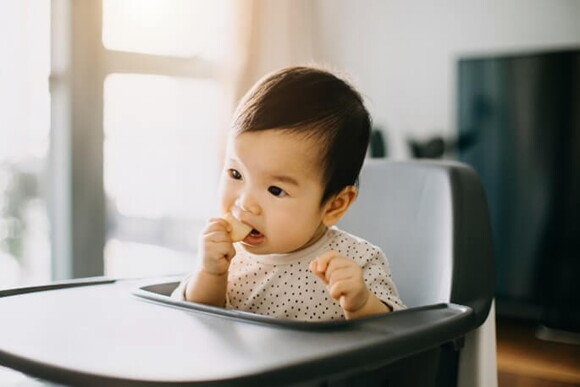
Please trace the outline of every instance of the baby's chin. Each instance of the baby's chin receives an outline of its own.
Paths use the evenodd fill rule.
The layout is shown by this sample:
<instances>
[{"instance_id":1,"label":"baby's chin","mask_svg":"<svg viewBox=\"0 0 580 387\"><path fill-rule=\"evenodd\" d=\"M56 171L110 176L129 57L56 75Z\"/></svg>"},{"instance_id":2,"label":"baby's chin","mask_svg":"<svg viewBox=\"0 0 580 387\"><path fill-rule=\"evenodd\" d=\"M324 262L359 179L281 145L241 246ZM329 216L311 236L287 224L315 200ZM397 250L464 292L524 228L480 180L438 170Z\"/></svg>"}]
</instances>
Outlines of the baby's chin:
<instances>
[{"instance_id":1,"label":"baby's chin","mask_svg":"<svg viewBox=\"0 0 580 387\"><path fill-rule=\"evenodd\" d=\"M242 241L239 244L243 249L249 253L256 255L264 255L279 254L283 254L280 250L272 248L268 246L262 245L254 245L246 243Z\"/></svg>"},{"instance_id":2,"label":"baby's chin","mask_svg":"<svg viewBox=\"0 0 580 387\"><path fill-rule=\"evenodd\" d=\"M293 245L277 246L273 246L266 243L258 245L254 245L243 241L238 244L244 249L244 250L252 254L257 255L279 255L292 253L303 249L304 244Z\"/></svg>"},{"instance_id":3,"label":"baby's chin","mask_svg":"<svg viewBox=\"0 0 580 387\"><path fill-rule=\"evenodd\" d=\"M252 246L242 242L240 245L246 251L252 254L257 255L282 255L296 253L305 249L311 246L319 240L317 239L291 245L277 246Z\"/></svg>"}]
</instances>

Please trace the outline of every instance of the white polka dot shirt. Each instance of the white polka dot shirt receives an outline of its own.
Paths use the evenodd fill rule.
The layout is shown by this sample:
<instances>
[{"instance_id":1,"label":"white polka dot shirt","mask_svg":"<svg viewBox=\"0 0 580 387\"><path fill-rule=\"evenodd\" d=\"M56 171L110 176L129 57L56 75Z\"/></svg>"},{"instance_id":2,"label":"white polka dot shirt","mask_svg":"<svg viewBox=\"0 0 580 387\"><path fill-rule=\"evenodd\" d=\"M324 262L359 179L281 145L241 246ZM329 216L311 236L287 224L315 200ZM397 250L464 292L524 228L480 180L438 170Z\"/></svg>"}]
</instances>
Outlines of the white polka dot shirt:
<instances>
[{"instance_id":1,"label":"white polka dot shirt","mask_svg":"<svg viewBox=\"0 0 580 387\"><path fill-rule=\"evenodd\" d=\"M236 255L230 264L226 302L226 307L284 319L290 319L306 321L344 320L343 311L338 302L331 298L325 285L309 268L310 261L331 250L352 259L363 268L364 279L368 289L393 310L405 309L391 276L386 257L380 249L366 241L334 227L329 229L319 241L303 250L288 254L254 255L247 252L240 246L236 245ZM183 299L183 290L175 291Z\"/></svg>"}]
</instances>

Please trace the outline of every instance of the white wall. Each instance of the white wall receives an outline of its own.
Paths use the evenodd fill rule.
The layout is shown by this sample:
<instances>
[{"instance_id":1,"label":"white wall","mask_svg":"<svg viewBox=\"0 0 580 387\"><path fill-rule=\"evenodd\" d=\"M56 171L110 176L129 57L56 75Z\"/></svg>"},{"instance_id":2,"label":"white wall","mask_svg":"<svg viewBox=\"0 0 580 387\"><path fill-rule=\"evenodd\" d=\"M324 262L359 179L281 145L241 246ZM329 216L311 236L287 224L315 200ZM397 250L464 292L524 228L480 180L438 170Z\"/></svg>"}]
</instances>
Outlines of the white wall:
<instances>
[{"instance_id":1,"label":"white wall","mask_svg":"<svg viewBox=\"0 0 580 387\"><path fill-rule=\"evenodd\" d=\"M455 65L458 57L471 54L506 53L551 49L563 47L580 47L580 0L449 0L427 1L392 0L316 0L313 17L316 59L335 65L349 73L368 100L376 125L383 127L389 137L390 155L396 158L404 158L409 154L404 141L407 137L425 138L435 134L451 135L456 132L455 95Z\"/></svg>"}]
</instances>

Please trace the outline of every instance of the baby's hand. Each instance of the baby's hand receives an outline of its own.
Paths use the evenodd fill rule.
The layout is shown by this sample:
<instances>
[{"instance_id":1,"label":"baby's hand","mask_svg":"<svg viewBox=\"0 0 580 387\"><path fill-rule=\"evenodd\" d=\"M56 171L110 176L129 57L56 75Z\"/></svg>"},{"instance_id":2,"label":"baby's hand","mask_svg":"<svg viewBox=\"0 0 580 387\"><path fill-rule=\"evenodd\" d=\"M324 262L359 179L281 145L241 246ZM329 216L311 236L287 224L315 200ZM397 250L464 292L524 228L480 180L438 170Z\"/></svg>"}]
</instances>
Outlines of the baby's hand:
<instances>
[{"instance_id":1,"label":"baby's hand","mask_svg":"<svg viewBox=\"0 0 580 387\"><path fill-rule=\"evenodd\" d=\"M364 281L362 268L355 262L351 259L341 255L334 251L328 251L311 262L309 268L314 273L326 284L330 295L334 300L339 301L340 305L347 314L354 314L363 309L370 297L370 292L366 286Z\"/></svg>"},{"instance_id":2,"label":"baby's hand","mask_svg":"<svg viewBox=\"0 0 580 387\"><path fill-rule=\"evenodd\" d=\"M202 260L203 270L209 274L220 275L227 273L231 261L235 254L235 250L233 246L233 242L230 235L231 225L225 220L221 218L211 218L200 237L200 249Z\"/></svg>"}]
</instances>

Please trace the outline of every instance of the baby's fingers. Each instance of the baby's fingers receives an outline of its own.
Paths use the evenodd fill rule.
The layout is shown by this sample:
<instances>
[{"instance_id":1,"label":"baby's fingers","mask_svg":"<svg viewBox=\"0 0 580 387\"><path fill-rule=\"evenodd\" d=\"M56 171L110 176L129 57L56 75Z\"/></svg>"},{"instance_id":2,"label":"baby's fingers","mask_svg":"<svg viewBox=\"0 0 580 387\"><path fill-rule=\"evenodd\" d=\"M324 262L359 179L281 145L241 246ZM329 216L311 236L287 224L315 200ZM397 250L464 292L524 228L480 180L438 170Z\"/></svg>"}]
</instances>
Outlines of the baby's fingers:
<instances>
[{"instance_id":1,"label":"baby's fingers","mask_svg":"<svg viewBox=\"0 0 580 387\"><path fill-rule=\"evenodd\" d=\"M361 288L356 280L346 280L342 281L339 281L331 285L328 290L330 295L334 300L338 301L343 309L347 311L353 311L358 310L361 306L365 304L369 297L369 291L365 288Z\"/></svg>"},{"instance_id":2,"label":"baby's fingers","mask_svg":"<svg viewBox=\"0 0 580 387\"><path fill-rule=\"evenodd\" d=\"M330 264L331 264L332 260L341 256L337 252L330 250L320 256L311 262L311 268L313 268L313 271L320 272L320 273L325 272Z\"/></svg>"},{"instance_id":3,"label":"baby's fingers","mask_svg":"<svg viewBox=\"0 0 580 387\"><path fill-rule=\"evenodd\" d=\"M341 255L336 255L329 263L326 269L325 275L328 282L333 282L336 275L344 274L345 272L355 275L359 267L352 259L345 257Z\"/></svg>"},{"instance_id":4,"label":"baby's fingers","mask_svg":"<svg viewBox=\"0 0 580 387\"><path fill-rule=\"evenodd\" d=\"M339 302L342 308L348 310L352 308L353 304L352 296L354 284L349 279L344 281L339 281L333 284L328 287L328 291L331 297L335 300Z\"/></svg>"},{"instance_id":5,"label":"baby's fingers","mask_svg":"<svg viewBox=\"0 0 580 387\"><path fill-rule=\"evenodd\" d=\"M227 232L219 231L214 231L216 232L211 232L203 235L203 237L206 242L215 243L232 243L231 239L228 233Z\"/></svg>"},{"instance_id":6,"label":"baby's fingers","mask_svg":"<svg viewBox=\"0 0 580 387\"><path fill-rule=\"evenodd\" d=\"M213 218L209 220L207 225L200 236L202 243L232 243L232 241L229 232L230 225L224 220L220 218Z\"/></svg>"},{"instance_id":7,"label":"baby's fingers","mask_svg":"<svg viewBox=\"0 0 580 387\"><path fill-rule=\"evenodd\" d=\"M231 231L231 226L228 222L221 218L211 218L208 222L205 229L203 230L203 234L205 235L216 232L224 232L229 233L227 232Z\"/></svg>"},{"instance_id":8,"label":"baby's fingers","mask_svg":"<svg viewBox=\"0 0 580 387\"><path fill-rule=\"evenodd\" d=\"M321 271L318 267L318 263L316 260L312 260L309 265L309 269L322 281L326 284L327 284L327 282L325 276L324 271Z\"/></svg>"},{"instance_id":9,"label":"baby's fingers","mask_svg":"<svg viewBox=\"0 0 580 387\"><path fill-rule=\"evenodd\" d=\"M331 285L340 281L352 280L357 277L357 273L352 267L344 265L345 266L335 267L329 266L325 274L327 282Z\"/></svg>"},{"instance_id":10,"label":"baby's fingers","mask_svg":"<svg viewBox=\"0 0 580 387\"><path fill-rule=\"evenodd\" d=\"M335 251L328 251L312 261L309 266L309 269L315 274L326 284L328 284L327 275L326 273L330 262L334 257L338 255Z\"/></svg>"}]
</instances>

